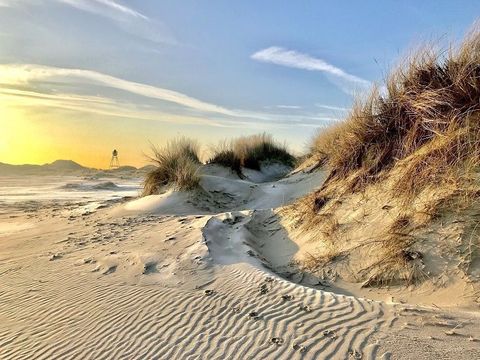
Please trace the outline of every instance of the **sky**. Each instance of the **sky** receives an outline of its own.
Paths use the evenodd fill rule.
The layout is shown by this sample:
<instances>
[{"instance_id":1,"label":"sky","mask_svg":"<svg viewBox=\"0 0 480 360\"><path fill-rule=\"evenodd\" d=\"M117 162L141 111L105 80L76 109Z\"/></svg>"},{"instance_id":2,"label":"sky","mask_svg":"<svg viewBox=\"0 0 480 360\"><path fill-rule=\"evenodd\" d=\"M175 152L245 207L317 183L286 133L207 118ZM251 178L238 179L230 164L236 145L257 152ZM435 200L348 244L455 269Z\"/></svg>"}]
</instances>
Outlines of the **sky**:
<instances>
[{"instance_id":1,"label":"sky","mask_svg":"<svg viewBox=\"0 0 480 360\"><path fill-rule=\"evenodd\" d=\"M390 70L415 47L430 42L443 46L462 37L472 26L480 14L478 1L275 1L161 0L0 0L0 162L16 164L30 163L41 164L60 159L71 159L87 166L108 168L112 149L118 149L121 164L139 166L146 165L150 144L161 146L174 137L183 136L198 139L206 152L211 145L229 138L264 132L287 144L293 152L300 154L317 131L345 118L356 96L364 95L373 84L380 84Z\"/></svg>"}]
</instances>

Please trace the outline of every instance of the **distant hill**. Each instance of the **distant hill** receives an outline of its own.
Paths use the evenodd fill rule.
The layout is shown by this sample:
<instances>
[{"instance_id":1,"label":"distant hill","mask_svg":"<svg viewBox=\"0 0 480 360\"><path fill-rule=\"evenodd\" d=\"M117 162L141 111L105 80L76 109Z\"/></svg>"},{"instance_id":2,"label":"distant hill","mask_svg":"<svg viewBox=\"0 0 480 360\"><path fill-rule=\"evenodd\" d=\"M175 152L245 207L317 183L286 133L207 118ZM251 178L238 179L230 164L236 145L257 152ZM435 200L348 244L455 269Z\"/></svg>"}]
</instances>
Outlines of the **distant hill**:
<instances>
[{"instance_id":1,"label":"distant hill","mask_svg":"<svg viewBox=\"0 0 480 360\"><path fill-rule=\"evenodd\" d=\"M145 166L144 166L138 169L138 171L147 172L149 172L155 169L157 167L154 165L147 165Z\"/></svg>"},{"instance_id":2,"label":"distant hill","mask_svg":"<svg viewBox=\"0 0 480 360\"><path fill-rule=\"evenodd\" d=\"M61 170L70 171L85 170L89 168L87 168L71 160L57 160L53 162L52 163L43 165L44 168L50 170L63 171Z\"/></svg>"},{"instance_id":3,"label":"distant hill","mask_svg":"<svg viewBox=\"0 0 480 360\"><path fill-rule=\"evenodd\" d=\"M3 163L0 162L0 176L31 175L82 175L86 176L111 175L125 175L140 176L150 169L152 165L148 165L139 169L132 166L123 166L118 168L105 170L91 168L85 167L72 160L56 160L56 161L42 165L25 164L21 165L15 165Z\"/></svg>"},{"instance_id":4,"label":"distant hill","mask_svg":"<svg viewBox=\"0 0 480 360\"><path fill-rule=\"evenodd\" d=\"M73 161L69 160L58 160L49 164L39 165L26 164L20 165L15 165L0 163L0 176L5 175L52 175L59 174L57 175L70 174L78 174L87 173L95 170L87 168Z\"/></svg>"}]
</instances>

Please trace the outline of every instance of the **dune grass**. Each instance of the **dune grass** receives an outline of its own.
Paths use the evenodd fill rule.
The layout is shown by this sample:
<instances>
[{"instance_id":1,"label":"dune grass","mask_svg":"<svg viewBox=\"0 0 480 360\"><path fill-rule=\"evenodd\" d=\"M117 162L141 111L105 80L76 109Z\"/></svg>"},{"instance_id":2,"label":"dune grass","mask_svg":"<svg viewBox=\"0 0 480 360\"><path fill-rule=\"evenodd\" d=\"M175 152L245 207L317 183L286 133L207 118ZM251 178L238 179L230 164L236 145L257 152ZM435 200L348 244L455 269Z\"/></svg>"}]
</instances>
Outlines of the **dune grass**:
<instances>
[{"instance_id":1,"label":"dune grass","mask_svg":"<svg viewBox=\"0 0 480 360\"><path fill-rule=\"evenodd\" d=\"M469 34L460 45L443 52L426 47L412 55L387 79L384 87L374 87L369 95L356 101L346 120L319 132L311 143L311 159L329 170L329 175L322 188L291 206L286 213L291 219L293 226L317 241L319 251L306 260L306 267L321 268L334 261L347 261L351 257L365 257L365 267L358 263L355 272L356 278L365 281L364 286L386 285L398 281L410 283L422 278L421 254L418 250L419 241L446 241L445 237L436 239L428 229L437 226L442 229L461 218L465 234L470 234L477 221L472 210L480 204L480 32L477 28ZM480 247L479 239L462 233L456 238ZM327 214L341 225L334 228L325 220ZM447 208L440 206L446 203L452 204ZM352 214L362 214L354 219ZM374 227L368 221L376 221ZM472 255L466 262L472 263Z\"/></svg>"},{"instance_id":2,"label":"dune grass","mask_svg":"<svg viewBox=\"0 0 480 360\"><path fill-rule=\"evenodd\" d=\"M199 154L199 146L197 142L191 139L185 138L177 138L169 142L162 148L158 148L152 145L152 151L153 155L149 158L157 167L147 174L144 181L143 196L157 194L164 189L168 187L178 190L191 190L198 187L200 178L197 172L200 165Z\"/></svg>"},{"instance_id":3,"label":"dune grass","mask_svg":"<svg viewBox=\"0 0 480 360\"><path fill-rule=\"evenodd\" d=\"M242 170L242 161L238 154L233 150L233 146L229 142L223 141L213 148L213 153L206 163L212 164L216 164L225 167L229 168L237 174L240 178L244 178Z\"/></svg>"},{"instance_id":4,"label":"dune grass","mask_svg":"<svg viewBox=\"0 0 480 360\"><path fill-rule=\"evenodd\" d=\"M213 154L207 162L221 165L232 169L240 176L242 176L242 167L257 170L261 170L261 164L267 162L277 162L292 167L295 165L295 157L289 153L285 146L275 141L271 135L263 133L255 135L242 137L237 138L229 142L224 142L215 148Z\"/></svg>"},{"instance_id":5,"label":"dune grass","mask_svg":"<svg viewBox=\"0 0 480 360\"><path fill-rule=\"evenodd\" d=\"M417 190L434 181L441 181L441 177L462 166L474 167L479 165L480 137L480 31L476 30L470 33L458 48L452 48L447 52L436 51L431 48L425 48L411 56L405 63L387 79L384 92L374 88L366 100L356 102L346 121L319 133L312 143L312 153L331 169L333 178L342 178L357 170L359 174L353 186L359 186L376 181L381 173L403 162L408 169L400 180L399 188L408 192Z\"/></svg>"}]
</instances>

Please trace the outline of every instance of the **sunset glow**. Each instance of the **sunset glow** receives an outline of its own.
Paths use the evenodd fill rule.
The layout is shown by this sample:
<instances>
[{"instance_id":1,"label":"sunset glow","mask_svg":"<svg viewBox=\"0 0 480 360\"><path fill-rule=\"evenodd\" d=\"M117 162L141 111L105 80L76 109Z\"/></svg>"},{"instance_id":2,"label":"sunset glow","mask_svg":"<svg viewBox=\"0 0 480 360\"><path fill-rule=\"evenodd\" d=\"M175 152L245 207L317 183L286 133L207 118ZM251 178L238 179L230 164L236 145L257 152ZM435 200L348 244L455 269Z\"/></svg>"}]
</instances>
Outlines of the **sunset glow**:
<instances>
[{"instance_id":1,"label":"sunset glow","mask_svg":"<svg viewBox=\"0 0 480 360\"><path fill-rule=\"evenodd\" d=\"M79 0L0 0L0 162L41 164L63 158L72 159L84 165L103 168L107 166L112 148L118 148L122 164L141 166L148 163L145 156L151 144L160 145L177 136L195 137L202 143L204 151L219 141L237 136L266 132L282 142L288 142L292 152L299 154L306 150L306 144L317 130L345 118L352 104L354 95L363 93L393 65L399 49L406 46L417 33L429 34L447 31L455 36L461 35L473 19L475 11L464 10L457 20L449 11L450 22L439 16L421 20L416 27L404 26L397 14L403 11L405 19L415 19L420 15L404 4L394 14L386 7L381 22L364 21L371 12L365 4L340 4L328 7L329 16L325 16L324 5L308 5L301 11L293 4L275 10L275 21L260 21L253 24L247 15L253 10L244 2L227 7L211 4L184 6L172 1L151 2ZM272 19L272 6L266 3L254 7L259 18ZM386 23L401 30L395 38L381 30ZM333 41L331 35L339 32L349 34L340 41ZM358 15L336 23L330 19L345 17L345 13ZM224 27L235 29L235 39L231 39ZM293 22L291 16L302 20ZM202 20L209 19L207 26Z\"/></svg>"}]
</instances>

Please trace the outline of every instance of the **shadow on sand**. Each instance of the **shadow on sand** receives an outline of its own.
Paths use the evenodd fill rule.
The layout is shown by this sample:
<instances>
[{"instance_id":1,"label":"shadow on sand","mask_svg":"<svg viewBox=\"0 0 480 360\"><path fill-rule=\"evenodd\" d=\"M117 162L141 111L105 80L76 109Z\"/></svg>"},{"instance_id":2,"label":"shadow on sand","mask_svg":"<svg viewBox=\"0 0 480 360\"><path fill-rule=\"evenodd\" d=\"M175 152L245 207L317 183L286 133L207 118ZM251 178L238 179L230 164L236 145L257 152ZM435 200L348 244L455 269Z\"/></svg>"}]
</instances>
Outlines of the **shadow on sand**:
<instances>
[{"instance_id":1,"label":"shadow on sand","mask_svg":"<svg viewBox=\"0 0 480 360\"><path fill-rule=\"evenodd\" d=\"M297 284L315 289L337 293L349 296L354 296L344 289L338 288L328 281L300 267L294 259L295 254L299 251L299 247L290 237L286 229L282 226L278 215L272 210L255 210L250 212L231 212L212 217L204 227L203 232L205 242L214 261L221 264L228 265L239 263L246 263L272 273L286 280Z\"/></svg>"}]
</instances>

